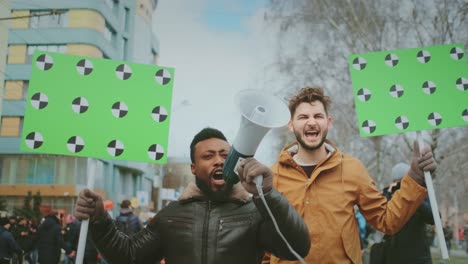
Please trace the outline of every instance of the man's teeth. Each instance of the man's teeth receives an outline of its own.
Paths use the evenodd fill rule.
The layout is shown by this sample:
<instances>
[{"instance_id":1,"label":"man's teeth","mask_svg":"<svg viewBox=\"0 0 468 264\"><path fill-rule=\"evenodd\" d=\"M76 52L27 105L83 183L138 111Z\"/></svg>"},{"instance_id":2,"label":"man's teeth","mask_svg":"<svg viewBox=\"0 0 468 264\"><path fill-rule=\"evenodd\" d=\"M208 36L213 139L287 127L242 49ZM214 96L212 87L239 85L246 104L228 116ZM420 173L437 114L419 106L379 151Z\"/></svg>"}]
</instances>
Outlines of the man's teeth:
<instances>
[{"instance_id":1,"label":"man's teeth","mask_svg":"<svg viewBox=\"0 0 468 264\"><path fill-rule=\"evenodd\" d=\"M214 173L213 177L216 181L217 180L223 179L223 174L221 170L220 172L218 172Z\"/></svg>"}]
</instances>

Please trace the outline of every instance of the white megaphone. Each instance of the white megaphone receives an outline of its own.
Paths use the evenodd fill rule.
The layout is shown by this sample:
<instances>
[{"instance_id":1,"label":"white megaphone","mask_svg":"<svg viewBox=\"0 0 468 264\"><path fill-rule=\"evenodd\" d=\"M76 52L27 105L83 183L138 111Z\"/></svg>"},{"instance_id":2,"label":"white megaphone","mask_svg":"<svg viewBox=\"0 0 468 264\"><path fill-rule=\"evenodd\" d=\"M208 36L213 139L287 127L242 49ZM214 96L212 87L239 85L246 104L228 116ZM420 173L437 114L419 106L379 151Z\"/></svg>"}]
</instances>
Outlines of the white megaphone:
<instances>
[{"instance_id":1,"label":"white megaphone","mask_svg":"<svg viewBox=\"0 0 468 264\"><path fill-rule=\"evenodd\" d=\"M289 110L283 101L274 96L258 90L242 90L236 96L235 101L241 112L242 116L240 126L227 159L223 168L223 177L226 183L233 185L240 181L237 172L237 166L240 161L249 157L253 157L262 139L271 128L278 128L286 125L289 120Z\"/></svg>"}]
</instances>

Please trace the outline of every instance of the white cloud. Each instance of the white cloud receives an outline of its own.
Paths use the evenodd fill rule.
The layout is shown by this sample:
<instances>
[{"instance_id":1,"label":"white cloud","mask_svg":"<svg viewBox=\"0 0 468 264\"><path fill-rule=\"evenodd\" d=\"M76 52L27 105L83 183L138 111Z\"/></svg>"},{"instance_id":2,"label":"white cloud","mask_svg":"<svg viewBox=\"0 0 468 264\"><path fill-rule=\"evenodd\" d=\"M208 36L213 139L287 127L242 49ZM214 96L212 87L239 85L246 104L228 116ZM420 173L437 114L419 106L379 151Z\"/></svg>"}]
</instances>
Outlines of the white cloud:
<instances>
[{"instance_id":1,"label":"white cloud","mask_svg":"<svg viewBox=\"0 0 468 264\"><path fill-rule=\"evenodd\" d=\"M207 1L200 0L194 1L173 0L169 1L160 1L154 15L154 25L155 31L160 41L160 65L175 68L175 75L168 155L172 157L189 157L189 144L195 134L204 127L209 126L217 128L224 132L231 144L239 127L240 115L234 103L234 96L238 91L249 88L265 88L263 81L263 65L273 61L271 40L263 29L262 23L263 13L260 9L254 17L246 17L247 32L222 31L208 28L202 21L202 10Z\"/></svg>"}]
</instances>

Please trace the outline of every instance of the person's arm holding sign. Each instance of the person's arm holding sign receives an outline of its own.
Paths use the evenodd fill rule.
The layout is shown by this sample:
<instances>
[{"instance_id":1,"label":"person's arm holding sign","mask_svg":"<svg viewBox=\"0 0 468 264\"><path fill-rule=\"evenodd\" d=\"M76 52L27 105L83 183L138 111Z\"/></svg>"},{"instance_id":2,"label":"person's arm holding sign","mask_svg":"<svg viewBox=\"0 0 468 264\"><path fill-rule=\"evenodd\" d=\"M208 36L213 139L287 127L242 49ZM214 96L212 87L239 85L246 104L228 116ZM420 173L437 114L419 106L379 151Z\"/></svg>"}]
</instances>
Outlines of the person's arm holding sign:
<instances>
[{"instance_id":1,"label":"person's arm holding sign","mask_svg":"<svg viewBox=\"0 0 468 264\"><path fill-rule=\"evenodd\" d=\"M139 232L137 236L130 238L117 230L117 228L104 208L102 197L96 193L86 189L80 192L76 205L75 217L80 220L89 219L90 223L89 227L91 231L89 234L96 245L109 263L134 263L136 256L141 259L147 259L156 260L161 259L161 242L158 235L154 233L154 229L148 229L146 228ZM139 252L134 252L137 247Z\"/></svg>"},{"instance_id":2,"label":"person's arm holding sign","mask_svg":"<svg viewBox=\"0 0 468 264\"><path fill-rule=\"evenodd\" d=\"M406 176L402 179L400 189L393 194L391 200L387 202L385 198L382 196L370 177L362 177L370 181L357 185L361 187L359 198L361 211L371 225L383 232L387 234L393 234L399 231L402 227L413 215L427 195L427 191L425 187L424 175L424 171L428 171L433 172L437 166L429 147L427 145L420 151L416 143L413 152L412 159L410 168Z\"/></svg>"}]
</instances>

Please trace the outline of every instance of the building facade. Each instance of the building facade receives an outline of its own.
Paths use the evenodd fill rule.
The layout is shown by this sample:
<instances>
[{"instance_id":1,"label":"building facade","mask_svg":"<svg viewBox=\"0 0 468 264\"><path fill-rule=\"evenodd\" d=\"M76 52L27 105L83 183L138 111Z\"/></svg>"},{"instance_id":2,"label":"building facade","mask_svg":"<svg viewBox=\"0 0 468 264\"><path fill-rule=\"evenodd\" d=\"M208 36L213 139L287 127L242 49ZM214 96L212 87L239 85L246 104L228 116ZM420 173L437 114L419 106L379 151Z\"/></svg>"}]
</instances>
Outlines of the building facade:
<instances>
[{"instance_id":1,"label":"building facade","mask_svg":"<svg viewBox=\"0 0 468 264\"><path fill-rule=\"evenodd\" d=\"M43 203L54 209L61 209L72 213L77 194L87 185L88 168L94 168L95 179L94 188L107 199L112 199L116 205L123 199L130 199L136 196L138 191L145 191L152 197L153 182L157 172L155 166L146 163L128 162L44 154L33 154L20 151L20 141L31 70L31 58L35 50L39 50L149 64L156 64L159 50L159 43L152 29L152 14L157 6L157 0L83 0L77 1L61 0L13 0L9 6L10 12L5 12L7 6L0 3L0 9L12 19L2 20L2 24L8 26L7 36L0 36L0 41L7 39L6 44L0 43L0 54L7 54L0 57L0 74L4 80L0 84L0 172L0 195L7 198L9 208L21 207L25 196L30 190L33 194L40 192Z\"/></svg>"},{"instance_id":2,"label":"building facade","mask_svg":"<svg viewBox=\"0 0 468 264\"><path fill-rule=\"evenodd\" d=\"M186 186L191 182L195 181L195 177L192 173L191 168L191 162L189 158L181 157L169 157L167 164L163 168L161 175L164 175L161 179L162 182L161 185L163 187L158 189L163 192L166 191L165 194L161 194L157 197L158 199L158 208L161 208L165 206L171 201L176 200L183 192Z\"/></svg>"}]
</instances>

